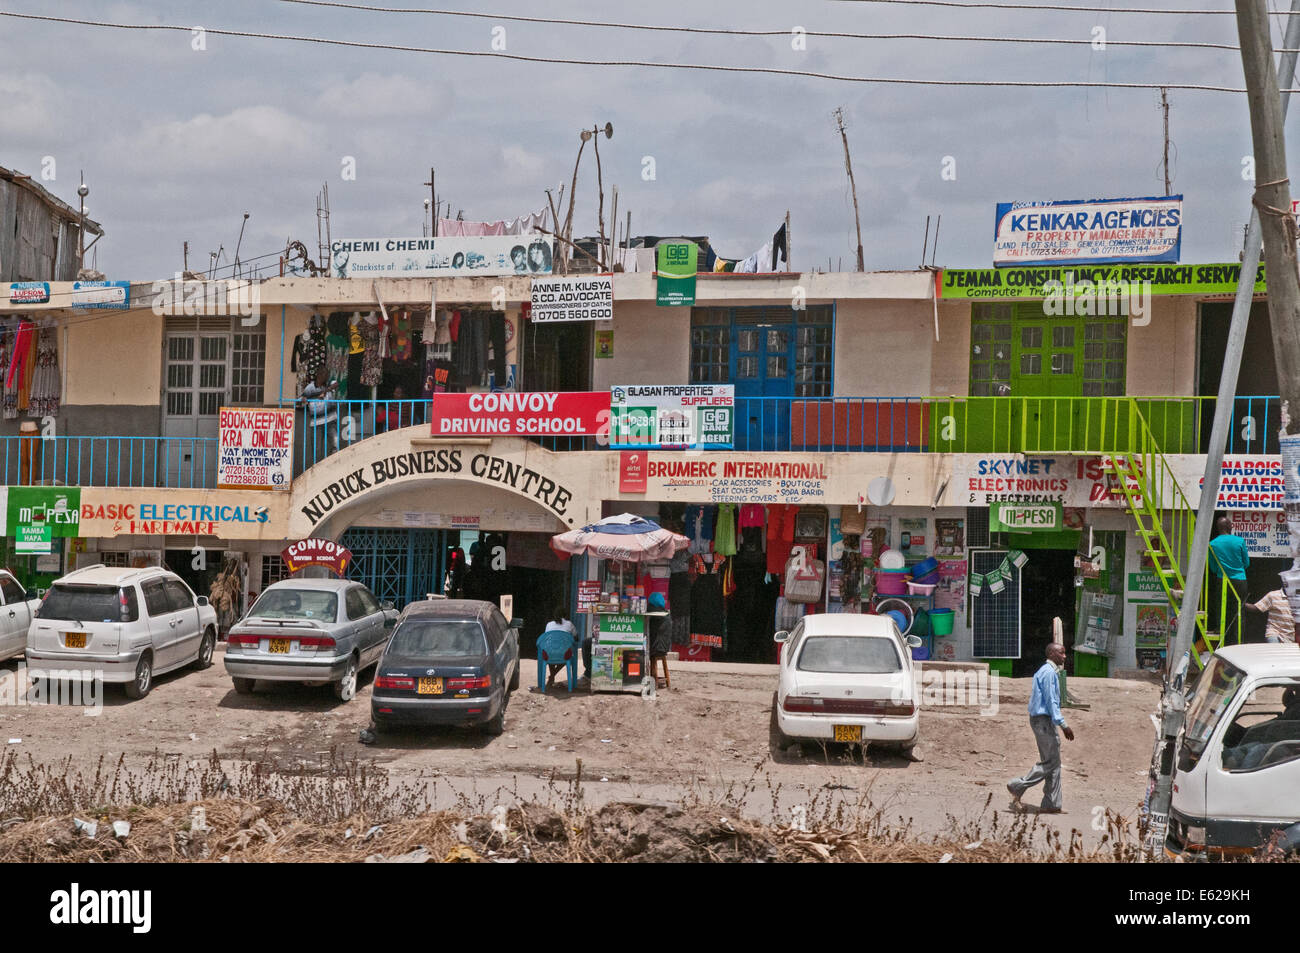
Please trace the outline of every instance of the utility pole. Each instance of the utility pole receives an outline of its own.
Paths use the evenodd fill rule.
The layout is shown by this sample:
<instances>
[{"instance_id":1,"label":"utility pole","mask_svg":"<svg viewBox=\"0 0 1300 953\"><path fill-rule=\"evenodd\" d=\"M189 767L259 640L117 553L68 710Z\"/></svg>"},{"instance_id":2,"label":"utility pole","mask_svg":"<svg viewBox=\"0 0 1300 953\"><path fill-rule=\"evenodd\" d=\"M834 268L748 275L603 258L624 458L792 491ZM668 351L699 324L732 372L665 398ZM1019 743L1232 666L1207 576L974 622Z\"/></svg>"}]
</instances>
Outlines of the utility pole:
<instances>
[{"instance_id":1,"label":"utility pole","mask_svg":"<svg viewBox=\"0 0 1300 953\"><path fill-rule=\"evenodd\" d=\"M1169 196L1172 192L1169 170L1169 104L1167 96L1167 87L1161 87L1160 91L1161 97L1161 109L1163 116L1163 146L1162 165L1164 180L1164 194Z\"/></svg>"},{"instance_id":2,"label":"utility pole","mask_svg":"<svg viewBox=\"0 0 1300 953\"><path fill-rule=\"evenodd\" d=\"M1254 205L1260 217L1267 281L1268 305L1284 418L1289 406L1294 418L1285 425L1288 433L1300 433L1300 279L1297 272L1297 229L1292 207L1286 160L1284 130L1284 111L1271 43L1267 8L1263 0L1236 0L1236 11L1251 123L1256 175ZM1285 54L1291 67L1283 73L1286 87L1291 87L1296 54ZM1288 36L1297 12L1294 4L1288 24ZM1295 48L1289 40L1285 48Z\"/></svg>"},{"instance_id":3,"label":"utility pole","mask_svg":"<svg viewBox=\"0 0 1300 953\"><path fill-rule=\"evenodd\" d=\"M435 170L431 167L429 181L422 183L430 188L430 197L433 204L433 210L431 226L431 231L433 236L437 236L439 210L436 192L436 181Z\"/></svg>"},{"instance_id":4,"label":"utility pole","mask_svg":"<svg viewBox=\"0 0 1300 953\"><path fill-rule=\"evenodd\" d=\"M1236 0L1236 10L1255 154L1257 183L1227 342L1203 480L1174 643L1168 648L1165 687L1160 706L1160 742L1154 767L1156 785L1149 802L1148 845L1162 850L1171 800L1176 740L1184 724L1186 700L1176 673L1196 634L1196 621L1225 449L1232 424L1234 400L1260 256L1263 219L1270 219L1268 298L1284 414L1300 386L1295 358L1300 348L1286 353L1298 331L1278 317L1286 313L1294 323L1300 292L1297 288L1295 231L1286 181L1283 124L1289 100L1278 97L1279 84L1289 89L1295 80L1296 53L1283 53L1280 72L1275 69L1264 0ZM1300 41L1300 0L1292 0L1284 41L1285 49L1296 49ZM1286 473L1287 497L1297 490L1293 466ZM1284 222L1276 213L1278 201L1287 209ZM1288 522L1296 519L1288 508ZM1291 311L1282 310L1289 300Z\"/></svg>"},{"instance_id":5,"label":"utility pole","mask_svg":"<svg viewBox=\"0 0 1300 953\"><path fill-rule=\"evenodd\" d=\"M833 113L842 139L845 157L845 161L854 207L856 233L857 237L857 271L861 272L865 270L860 224L858 200L856 194L856 188L851 163L850 153L844 124L842 107L837 107Z\"/></svg>"}]
</instances>

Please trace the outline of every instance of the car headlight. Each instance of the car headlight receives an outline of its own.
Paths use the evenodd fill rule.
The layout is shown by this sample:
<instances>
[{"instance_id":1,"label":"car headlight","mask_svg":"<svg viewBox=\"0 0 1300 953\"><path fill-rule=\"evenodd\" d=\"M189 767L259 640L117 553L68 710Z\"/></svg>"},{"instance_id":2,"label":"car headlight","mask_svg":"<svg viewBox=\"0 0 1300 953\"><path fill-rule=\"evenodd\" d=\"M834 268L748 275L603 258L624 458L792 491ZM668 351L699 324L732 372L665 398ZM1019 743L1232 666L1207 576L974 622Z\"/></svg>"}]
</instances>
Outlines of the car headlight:
<instances>
[{"instance_id":1,"label":"car headlight","mask_svg":"<svg viewBox=\"0 0 1300 953\"><path fill-rule=\"evenodd\" d=\"M1184 826L1185 842L1188 846L1194 846L1205 847L1205 827L1199 826L1194 826L1189 824Z\"/></svg>"}]
</instances>

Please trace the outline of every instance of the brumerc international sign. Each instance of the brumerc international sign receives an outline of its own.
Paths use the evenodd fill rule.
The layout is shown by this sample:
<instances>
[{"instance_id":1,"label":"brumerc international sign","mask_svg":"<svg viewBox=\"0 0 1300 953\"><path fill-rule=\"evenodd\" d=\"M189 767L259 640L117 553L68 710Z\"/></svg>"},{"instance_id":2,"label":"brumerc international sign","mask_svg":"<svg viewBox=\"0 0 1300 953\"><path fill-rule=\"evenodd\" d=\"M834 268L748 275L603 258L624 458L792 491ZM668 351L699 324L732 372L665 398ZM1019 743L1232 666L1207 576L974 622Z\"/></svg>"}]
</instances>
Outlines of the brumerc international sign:
<instances>
[{"instance_id":1,"label":"brumerc international sign","mask_svg":"<svg viewBox=\"0 0 1300 953\"><path fill-rule=\"evenodd\" d=\"M1113 262L1177 262L1180 254L1182 195L1159 197L999 203L996 210L994 264L1000 266L1087 264Z\"/></svg>"}]
</instances>

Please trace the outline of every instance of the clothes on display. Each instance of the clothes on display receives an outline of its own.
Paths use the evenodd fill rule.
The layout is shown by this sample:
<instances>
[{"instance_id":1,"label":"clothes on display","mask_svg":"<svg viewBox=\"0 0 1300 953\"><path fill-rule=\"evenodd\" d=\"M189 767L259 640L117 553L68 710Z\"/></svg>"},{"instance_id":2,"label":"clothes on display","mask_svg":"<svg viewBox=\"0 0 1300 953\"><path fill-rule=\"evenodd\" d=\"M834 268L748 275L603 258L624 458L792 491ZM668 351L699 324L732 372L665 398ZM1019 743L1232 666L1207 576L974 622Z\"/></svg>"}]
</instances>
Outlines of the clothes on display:
<instances>
[{"instance_id":1,"label":"clothes on display","mask_svg":"<svg viewBox=\"0 0 1300 953\"><path fill-rule=\"evenodd\" d=\"M544 209L536 212L520 216L514 219L491 222L473 222L456 219L439 218L436 234L440 237L464 237L518 235L528 235L545 226L548 212Z\"/></svg>"},{"instance_id":2,"label":"clothes on display","mask_svg":"<svg viewBox=\"0 0 1300 953\"><path fill-rule=\"evenodd\" d=\"M721 574L713 570L697 573L691 589L690 642L694 644L725 648L725 609Z\"/></svg>"},{"instance_id":3,"label":"clothes on display","mask_svg":"<svg viewBox=\"0 0 1300 953\"><path fill-rule=\"evenodd\" d=\"M370 387L379 385L382 380L383 361L380 345L381 332L377 318L372 315L362 319L360 330L364 348L360 381L363 386Z\"/></svg>"},{"instance_id":4,"label":"clothes on display","mask_svg":"<svg viewBox=\"0 0 1300 953\"><path fill-rule=\"evenodd\" d=\"M723 503L718 505L716 520L714 542L714 552L724 556L734 556L737 551L736 527L737 505L733 503Z\"/></svg>"},{"instance_id":5,"label":"clothes on display","mask_svg":"<svg viewBox=\"0 0 1300 953\"><path fill-rule=\"evenodd\" d=\"M689 548L690 553L706 553L711 551L714 532L714 508L706 505L690 505L686 507L684 519L685 529L685 535L691 540Z\"/></svg>"},{"instance_id":6,"label":"clothes on display","mask_svg":"<svg viewBox=\"0 0 1300 953\"><path fill-rule=\"evenodd\" d=\"M765 513L763 505L750 503L742 505L739 512L738 526L742 530L749 527L763 527L765 522Z\"/></svg>"},{"instance_id":7,"label":"clothes on display","mask_svg":"<svg viewBox=\"0 0 1300 953\"><path fill-rule=\"evenodd\" d=\"M332 331L327 335L326 368L329 380L339 383L336 395L339 400L348 399L347 384L348 345L346 334L336 334Z\"/></svg>"},{"instance_id":8,"label":"clothes on display","mask_svg":"<svg viewBox=\"0 0 1300 953\"><path fill-rule=\"evenodd\" d=\"M767 507L767 572L782 575L794 541L798 507L792 505L774 504Z\"/></svg>"},{"instance_id":9,"label":"clothes on display","mask_svg":"<svg viewBox=\"0 0 1300 953\"><path fill-rule=\"evenodd\" d=\"M30 398L28 412L34 417L55 416L59 413L61 394L61 380L58 361L57 328L52 323L39 331L37 342L37 357L31 380Z\"/></svg>"}]
</instances>

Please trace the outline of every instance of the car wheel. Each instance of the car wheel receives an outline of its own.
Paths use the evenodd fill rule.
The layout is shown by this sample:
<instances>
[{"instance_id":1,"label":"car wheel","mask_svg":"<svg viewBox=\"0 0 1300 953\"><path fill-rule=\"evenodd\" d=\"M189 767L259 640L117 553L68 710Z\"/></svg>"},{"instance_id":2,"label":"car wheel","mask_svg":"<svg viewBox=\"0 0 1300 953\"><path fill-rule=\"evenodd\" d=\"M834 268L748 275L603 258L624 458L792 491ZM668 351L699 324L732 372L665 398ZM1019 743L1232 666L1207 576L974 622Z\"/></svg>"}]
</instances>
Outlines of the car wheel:
<instances>
[{"instance_id":1,"label":"car wheel","mask_svg":"<svg viewBox=\"0 0 1300 953\"><path fill-rule=\"evenodd\" d=\"M774 692L772 704L770 724L770 744L776 753L784 753L796 741L785 734L780 726L777 711L777 697Z\"/></svg>"},{"instance_id":2,"label":"car wheel","mask_svg":"<svg viewBox=\"0 0 1300 953\"><path fill-rule=\"evenodd\" d=\"M343 702L349 701L356 695L358 672L356 656L351 656L348 661L346 670L341 680L334 683L333 690L336 697Z\"/></svg>"},{"instance_id":3,"label":"car wheel","mask_svg":"<svg viewBox=\"0 0 1300 953\"><path fill-rule=\"evenodd\" d=\"M520 672L521 666L519 660L517 659L513 670L513 674L509 683L509 690L514 691L518 690L520 683Z\"/></svg>"},{"instance_id":4,"label":"car wheel","mask_svg":"<svg viewBox=\"0 0 1300 953\"><path fill-rule=\"evenodd\" d=\"M237 694L252 694L255 686L255 679L239 677L232 678L234 688Z\"/></svg>"},{"instance_id":5,"label":"car wheel","mask_svg":"<svg viewBox=\"0 0 1300 953\"><path fill-rule=\"evenodd\" d=\"M146 696L152 688L152 656L146 652L140 658L132 681L124 684L124 691L129 699L140 699Z\"/></svg>"},{"instance_id":6,"label":"car wheel","mask_svg":"<svg viewBox=\"0 0 1300 953\"><path fill-rule=\"evenodd\" d=\"M199 648L198 655L194 663L195 670L204 670L211 666L215 649L216 637L213 629L209 628L204 631Z\"/></svg>"},{"instance_id":7,"label":"car wheel","mask_svg":"<svg viewBox=\"0 0 1300 953\"><path fill-rule=\"evenodd\" d=\"M501 705L496 715L489 721L484 724L484 731L490 736L500 736L504 731L504 718L507 705L508 695L502 698Z\"/></svg>"}]
</instances>

